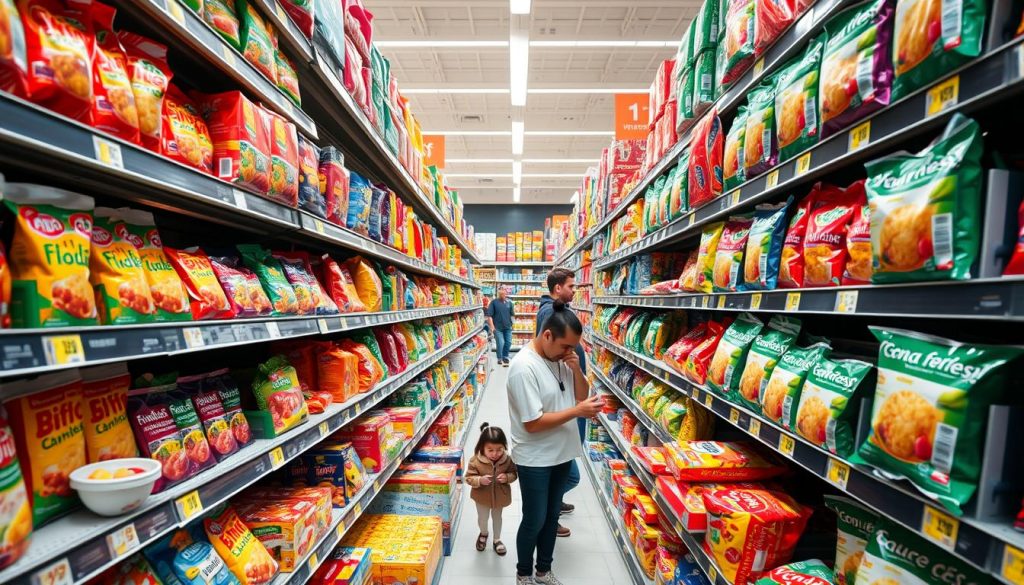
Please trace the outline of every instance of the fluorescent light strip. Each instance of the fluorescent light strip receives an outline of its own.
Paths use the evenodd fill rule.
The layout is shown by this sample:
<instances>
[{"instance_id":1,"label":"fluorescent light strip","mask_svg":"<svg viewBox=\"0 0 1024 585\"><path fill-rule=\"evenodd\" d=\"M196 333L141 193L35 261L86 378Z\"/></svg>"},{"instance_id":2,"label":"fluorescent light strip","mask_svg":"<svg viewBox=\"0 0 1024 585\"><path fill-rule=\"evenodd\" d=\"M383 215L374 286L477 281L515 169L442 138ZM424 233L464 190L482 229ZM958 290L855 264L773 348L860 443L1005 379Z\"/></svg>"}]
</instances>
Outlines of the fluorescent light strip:
<instances>
[{"instance_id":1,"label":"fluorescent light strip","mask_svg":"<svg viewBox=\"0 0 1024 585\"><path fill-rule=\"evenodd\" d=\"M483 190L512 189L516 186L511 184L497 185L492 184L484 185L453 185L449 184L448 187L459 190ZM573 190L578 189L578 186L566 185L559 186L547 185L535 186L525 185L521 185L521 189L526 190Z\"/></svg>"},{"instance_id":2,"label":"fluorescent light strip","mask_svg":"<svg viewBox=\"0 0 1024 585\"><path fill-rule=\"evenodd\" d=\"M600 162L599 159L588 158L578 159L573 159L565 158L567 159L549 158L527 159L523 158L523 163L538 164L596 164ZM451 162L450 158L448 162Z\"/></svg>"},{"instance_id":3,"label":"fluorescent light strip","mask_svg":"<svg viewBox=\"0 0 1024 585\"><path fill-rule=\"evenodd\" d=\"M512 177L514 183L521 182L516 180L517 176L520 179L524 177L531 178L578 178L582 180L583 176L582 173L522 173L522 161L512 161L513 171L511 174L505 173L444 173L445 178L482 178L505 177ZM518 168L518 175L516 171Z\"/></svg>"},{"instance_id":4,"label":"fluorescent light strip","mask_svg":"<svg viewBox=\"0 0 1024 585\"><path fill-rule=\"evenodd\" d=\"M524 133L528 136L614 136L614 131L528 131Z\"/></svg>"},{"instance_id":5,"label":"fluorescent light strip","mask_svg":"<svg viewBox=\"0 0 1024 585\"><path fill-rule=\"evenodd\" d=\"M459 136L508 136L513 133L509 131L473 131L451 130L449 131L423 131L422 134L427 135Z\"/></svg>"},{"instance_id":6,"label":"fluorescent light strip","mask_svg":"<svg viewBox=\"0 0 1024 585\"><path fill-rule=\"evenodd\" d=\"M650 86L641 88L527 88L527 94L607 94L630 93L648 93ZM497 95L509 94L511 90L503 88L402 88L400 92L404 95L426 94L433 95L487 94Z\"/></svg>"},{"instance_id":7,"label":"fluorescent light strip","mask_svg":"<svg viewBox=\"0 0 1024 585\"><path fill-rule=\"evenodd\" d=\"M523 176L522 167L522 162L517 160L512 162L512 172L513 182L517 187L521 185Z\"/></svg>"},{"instance_id":8,"label":"fluorescent light strip","mask_svg":"<svg viewBox=\"0 0 1024 585\"><path fill-rule=\"evenodd\" d=\"M510 36L509 54L510 62L510 89L512 106L526 106L526 101L529 66L529 42L527 33L513 32Z\"/></svg>"},{"instance_id":9,"label":"fluorescent light strip","mask_svg":"<svg viewBox=\"0 0 1024 585\"><path fill-rule=\"evenodd\" d=\"M531 0L510 0L510 14L526 15L530 13L531 7Z\"/></svg>"},{"instance_id":10,"label":"fluorescent light strip","mask_svg":"<svg viewBox=\"0 0 1024 585\"><path fill-rule=\"evenodd\" d=\"M525 123L522 121L512 121L512 150L513 156L520 156L523 154L524 142L524 133Z\"/></svg>"},{"instance_id":11,"label":"fluorescent light strip","mask_svg":"<svg viewBox=\"0 0 1024 585\"><path fill-rule=\"evenodd\" d=\"M520 187L515 187L513 190L513 202L515 203L519 203L521 198L521 191Z\"/></svg>"},{"instance_id":12,"label":"fluorescent light strip","mask_svg":"<svg viewBox=\"0 0 1024 585\"><path fill-rule=\"evenodd\" d=\"M404 95L427 94L439 95L474 94L508 94L511 90L503 88L415 88L411 89L403 88L399 91ZM628 90L631 92L646 91L650 88L642 90Z\"/></svg>"},{"instance_id":13,"label":"fluorescent light strip","mask_svg":"<svg viewBox=\"0 0 1024 585\"><path fill-rule=\"evenodd\" d=\"M447 158L445 163L462 164L474 164L493 163L508 164L514 160L510 158L467 158L463 159Z\"/></svg>"},{"instance_id":14,"label":"fluorescent light strip","mask_svg":"<svg viewBox=\"0 0 1024 585\"><path fill-rule=\"evenodd\" d=\"M633 88L629 89L621 88L537 88L528 90L528 94L607 94L630 93L648 93L650 89L649 86L645 88Z\"/></svg>"},{"instance_id":15,"label":"fluorescent light strip","mask_svg":"<svg viewBox=\"0 0 1024 585\"><path fill-rule=\"evenodd\" d=\"M554 48L661 48L665 47L678 48L679 40L655 41L632 41L610 40L565 40L563 41L553 40L551 41L531 41L529 45L533 47Z\"/></svg>"},{"instance_id":16,"label":"fluorescent light strip","mask_svg":"<svg viewBox=\"0 0 1024 585\"><path fill-rule=\"evenodd\" d=\"M497 47L507 47L509 43L503 40L484 41L478 40L466 41L468 40L404 40L384 41L374 40L374 44L379 48L474 48Z\"/></svg>"}]
</instances>

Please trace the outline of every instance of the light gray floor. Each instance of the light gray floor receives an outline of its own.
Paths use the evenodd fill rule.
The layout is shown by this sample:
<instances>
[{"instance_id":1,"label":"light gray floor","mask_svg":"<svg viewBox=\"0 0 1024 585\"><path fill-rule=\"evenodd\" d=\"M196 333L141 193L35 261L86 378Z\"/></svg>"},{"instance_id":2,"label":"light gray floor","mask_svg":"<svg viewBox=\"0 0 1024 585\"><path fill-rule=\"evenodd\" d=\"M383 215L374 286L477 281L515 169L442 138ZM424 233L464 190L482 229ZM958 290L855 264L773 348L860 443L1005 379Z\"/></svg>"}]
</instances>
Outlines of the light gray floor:
<instances>
[{"instance_id":1,"label":"light gray floor","mask_svg":"<svg viewBox=\"0 0 1024 585\"><path fill-rule=\"evenodd\" d=\"M579 486L566 495L565 501L577 506L573 514L562 517L562 523L573 531L569 538L559 538L556 544L553 571L565 585L628 585L632 583L606 521L601 514L599 501L584 469ZM490 539L484 553L474 549L478 531L475 506L469 498L468 488L463 490L464 509L455 537L452 555L445 560L441 583L459 585L505 585L514 583L516 557L515 538L521 516L521 495L517 485L513 485L513 504L504 510L502 539L508 550L506 557L499 557L493 550ZM468 458L479 436L479 425L486 421L507 430L509 422L505 387L508 369L496 365L481 400L480 408L466 446Z\"/></svg>"}]
</instances>

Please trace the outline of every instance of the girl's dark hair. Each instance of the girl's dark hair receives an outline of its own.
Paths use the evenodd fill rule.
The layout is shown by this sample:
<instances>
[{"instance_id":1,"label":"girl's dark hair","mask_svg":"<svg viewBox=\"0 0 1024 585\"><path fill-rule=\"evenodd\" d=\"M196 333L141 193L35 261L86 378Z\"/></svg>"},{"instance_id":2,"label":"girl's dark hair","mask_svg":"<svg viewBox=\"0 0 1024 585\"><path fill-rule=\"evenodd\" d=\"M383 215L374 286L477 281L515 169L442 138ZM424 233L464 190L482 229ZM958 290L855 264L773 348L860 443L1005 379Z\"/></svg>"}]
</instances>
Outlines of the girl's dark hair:
<instances>
[{"instance_id":1,"label":"girl's dark hair","mask_svg":"<svg viewBox=\"0 0 1024 585\"><path fill-rule=\"evenodd\" d=\"M475 454L483 454L484 447L488 444L501 444L507 451L508 445L506 436L503 430L498 427L491 426L486 421L480 426L481 434L475 449Z\"/></svg>"},{"instance_id":2,"label":"girl's dark hair","mask_svg":"<svg viewBox=\"0 0 1024 585\"><path fill-rule=\"evenodd\" d=\"M555 300L552 304L552 313L545 320L539 333L551 330L554 339L564 338L569 328L577 335L582 335L583 330L582 325L572 310L561 300Z\"/></svg>"}]
</instances>

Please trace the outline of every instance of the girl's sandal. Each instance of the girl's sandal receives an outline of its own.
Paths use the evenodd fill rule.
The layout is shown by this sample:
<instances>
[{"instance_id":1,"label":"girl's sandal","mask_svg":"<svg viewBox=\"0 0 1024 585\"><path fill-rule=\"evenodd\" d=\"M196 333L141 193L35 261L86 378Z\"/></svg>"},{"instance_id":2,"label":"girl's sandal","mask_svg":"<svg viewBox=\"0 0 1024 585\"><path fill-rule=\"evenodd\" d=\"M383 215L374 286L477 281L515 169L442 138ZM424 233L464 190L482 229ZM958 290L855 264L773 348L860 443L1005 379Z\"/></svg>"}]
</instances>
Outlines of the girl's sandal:
<instances>
[{"instance_id":1,"label":"girl's sandal","mask_svg":"<svg viewBox=\"0 0 1024 585\"><path fill-rule=\"evenodd\" d=\"M496 541L493 543L493 547L496 553L500 556L505 556L507 552L505 545L500 541Z\"/></svg>"},{"instance_id":2,"label":"girl's sandal","mask_svg":"<svg viewBox=\"0 0 1024 585\"><path fill-rule=\"evenodd\" d=\"M485 550L487 541L488 535L484 534L480 534L476 541L476 549L481 552Z\"/></svg>"}]
</instances>

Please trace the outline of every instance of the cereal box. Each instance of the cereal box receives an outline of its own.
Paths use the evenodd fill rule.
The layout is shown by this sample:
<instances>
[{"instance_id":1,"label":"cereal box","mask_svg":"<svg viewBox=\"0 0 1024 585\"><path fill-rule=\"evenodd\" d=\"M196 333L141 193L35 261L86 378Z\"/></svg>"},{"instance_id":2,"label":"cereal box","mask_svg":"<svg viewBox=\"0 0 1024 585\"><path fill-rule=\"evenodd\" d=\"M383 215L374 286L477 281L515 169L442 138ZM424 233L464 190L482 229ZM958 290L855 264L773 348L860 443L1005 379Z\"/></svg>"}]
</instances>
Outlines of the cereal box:
<instances>
[{"instance_id":1,"label":"cereal box","mask_svg":"<svg viewBox=\"0 0 1024 585\"><path fill-rule=\"evenodd\" d=\"M421 423L425 417L425 413L418 407L389 407L383 409L391 417L394 430L403 434L409 438L413 437L417 428Z\"/></svg>"}]
</instances>

